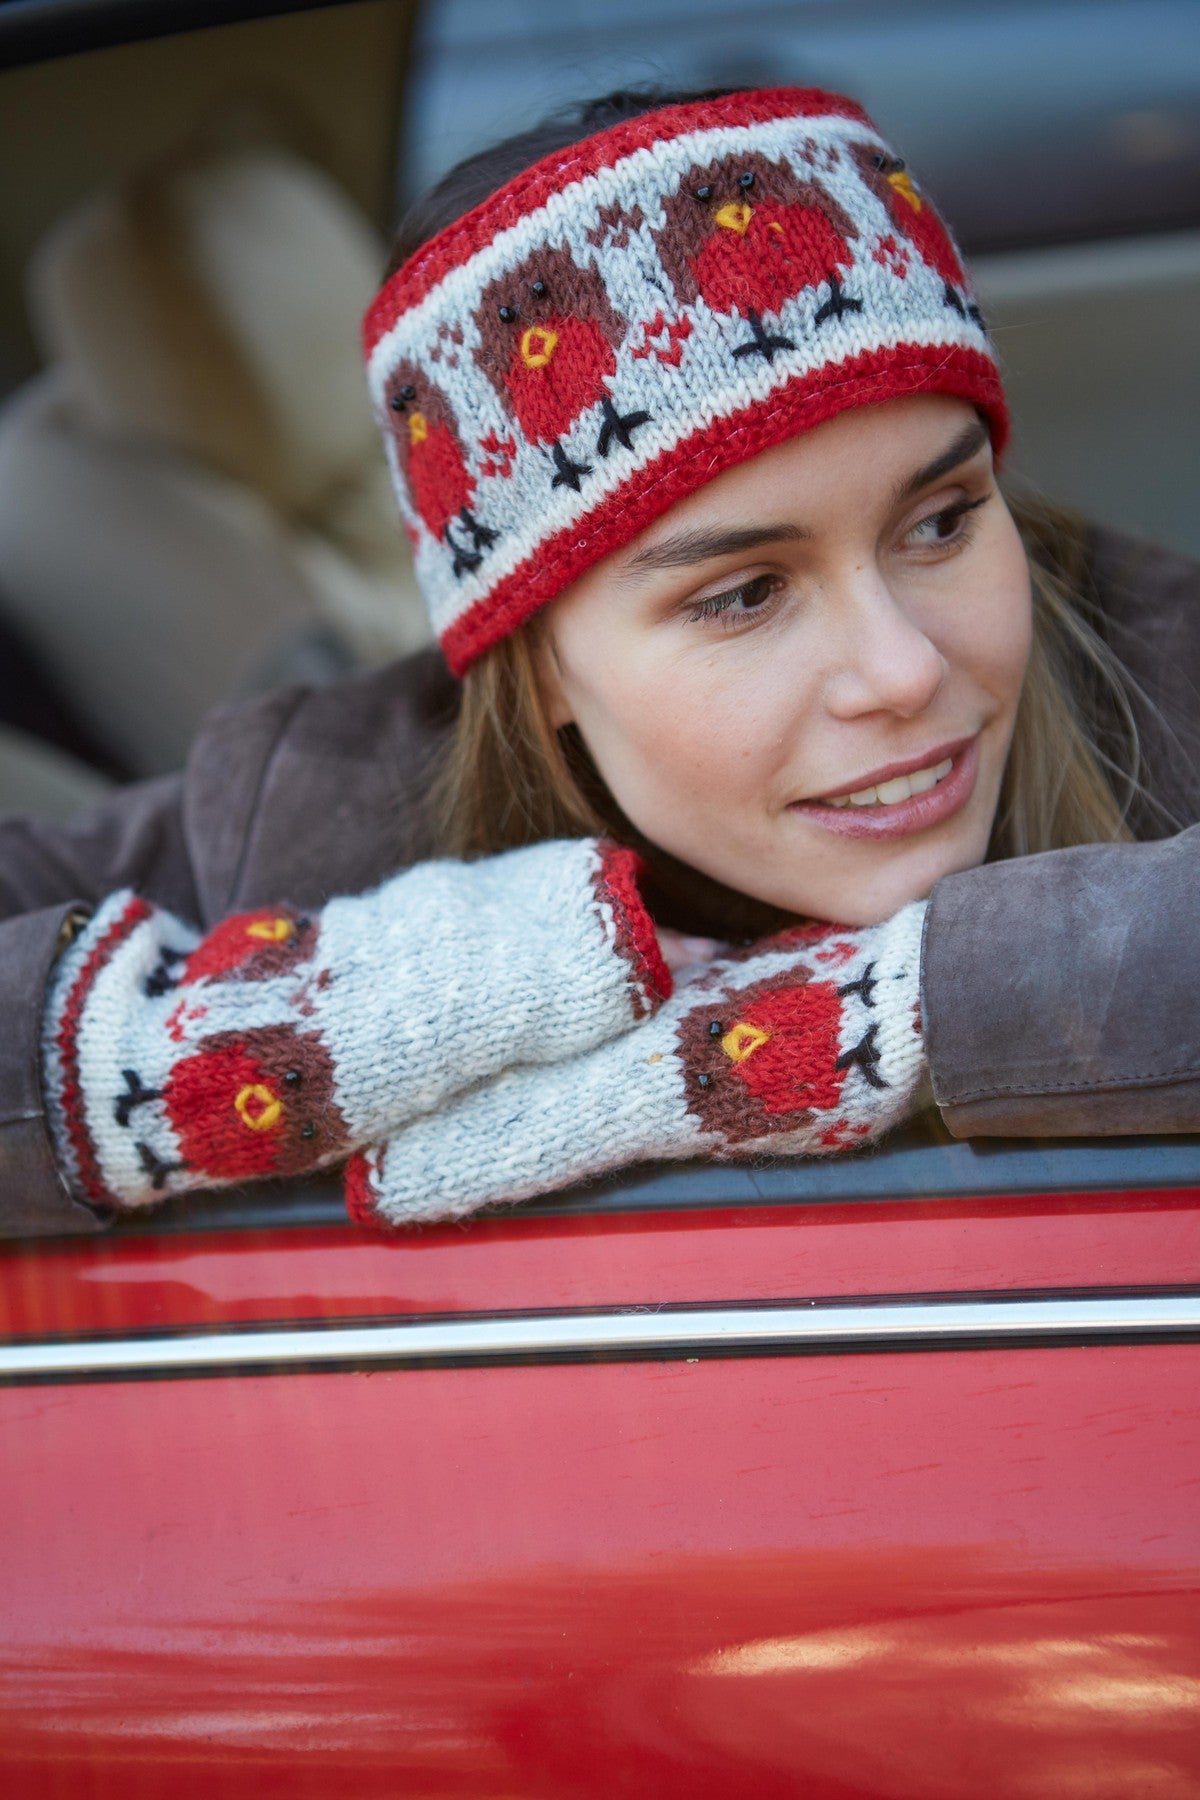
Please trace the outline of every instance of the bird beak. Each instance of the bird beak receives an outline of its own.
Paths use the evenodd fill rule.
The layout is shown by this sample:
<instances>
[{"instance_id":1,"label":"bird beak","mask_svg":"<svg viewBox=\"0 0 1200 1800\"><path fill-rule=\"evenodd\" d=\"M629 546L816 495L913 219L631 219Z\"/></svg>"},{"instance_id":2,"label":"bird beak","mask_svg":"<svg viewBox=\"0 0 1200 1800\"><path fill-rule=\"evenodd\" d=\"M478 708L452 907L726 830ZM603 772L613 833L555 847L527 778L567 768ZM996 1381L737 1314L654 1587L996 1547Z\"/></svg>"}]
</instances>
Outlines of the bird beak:
<instances>
[{"instance_id":1,"label":"bird beak","mask_svg":"<svg viewBox=\"0 0 1200 1800\"><path fill-rule=\"evenodd\" d=\"M545 327L531 325L523 334L520 341L520 355L528 368L542 368L549 364L558 343L558 333Z\"/></svg>"},{"instance_id":2,"label":"bird beak","mask_svg":"<svg viewBox=\"0 0 1200 1800\"><path fill-rule=\"evenodd\" d=\"M716 222L721 226L742 236L747 230L753 215L753 208L747 203L730 202L721 206L714 214Z\"/></svg>"},{"instance_id":3,"label":"bird beak","mask_svg":"<svg viewBox=\"0 0 1200 1800\"><path fill-rule=\"evenodd\" d=\"M418 411L409 416L408 423L410 442L414 445L424 442L428 436L428 424L424 414Z\"/></svg>"},{"instance_id":4,"label":"bird beak","mask_svg":"<svg viewBox=\"0 0 1200 1800\"><path fill-rule=\"evenodd\" d=\"M294 935L295 928L291 921L283 917L276 917L268 919L257 919L246 926L246 935L252 939L277 943L284 942Z\"/></svg>"},{"instance_id":5,"label":"bird beak","mask_svg":"<svg viewBox=\"0 0 1200 1800\"><path fill-rule=\"evenodd\" d=\"M736 1063L745 1061L764 1044L770 1041L769 1034L745 1021L739 1021L721 1038L721 1047L729 1059Z\"/></svg>"},{"instance_id":6,"label":"bird beak","mask_svg":"<svg viewBox=\"0 0 1200 1800\"><path fill-rule=\"evenodd\" d=\"M923 203L912 182L906 170L900 170L890 174L887 178L889 184L907 200L914 210L918 212L922 209Z\"/></svg>"},{"instance_id":7,"label":"bird beak","mask_svg":"<svg viewBox=\"0 0 1200 1800\"><path fill-rule=\"evenodd\" d=\"M271 1130L278 1124L283 1114L283 1104L270 1087L262 1083L244 1085L234 1100L234 1108L245 1127L254 1132Z\"/></svg>"}]
</instances>

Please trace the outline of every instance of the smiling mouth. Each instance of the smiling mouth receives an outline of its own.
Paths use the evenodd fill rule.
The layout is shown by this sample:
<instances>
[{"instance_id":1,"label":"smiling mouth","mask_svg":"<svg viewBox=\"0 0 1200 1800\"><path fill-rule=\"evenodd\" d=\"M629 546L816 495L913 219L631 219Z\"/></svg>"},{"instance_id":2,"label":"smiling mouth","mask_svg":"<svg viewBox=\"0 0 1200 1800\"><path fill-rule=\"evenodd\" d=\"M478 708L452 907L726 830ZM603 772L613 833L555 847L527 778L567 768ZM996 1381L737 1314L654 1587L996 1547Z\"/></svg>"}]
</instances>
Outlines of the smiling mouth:
<instances>
[{"instance_id":1,"label":"smiling mouth","mask_svg":"<svg viewBox=\"0 0 1200 1800\"><path fill-rule=\"evenodd\" d=\"M933 765L894 777L879 784L818 802L835 808L858 807L883 807L896 805L933 789L950 774L954 766L952 757L946 757Z\"/></svg>"}]
</instances>

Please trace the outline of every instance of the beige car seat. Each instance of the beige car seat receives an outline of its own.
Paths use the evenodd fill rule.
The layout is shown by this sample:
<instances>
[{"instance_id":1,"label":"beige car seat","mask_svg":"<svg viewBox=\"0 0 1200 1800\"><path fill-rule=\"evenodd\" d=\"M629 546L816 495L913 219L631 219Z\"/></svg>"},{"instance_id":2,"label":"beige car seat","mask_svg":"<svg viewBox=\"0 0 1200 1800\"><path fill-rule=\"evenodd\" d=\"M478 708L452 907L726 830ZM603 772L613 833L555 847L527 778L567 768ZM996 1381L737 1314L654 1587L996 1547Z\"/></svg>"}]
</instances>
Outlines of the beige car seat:
<instances>
[{"instance_id":1,"label":"beige car seat","mask_svg":"<svg viewBox=\"0 0 1200 1800\"><path fill-rule=\"evenodd\" d=\"M91 732L137 775L179 767L200 718L219 701L324 664L329 672L405 652L428 637L366 392L358 350L358 320L377 283L384 253L369 225L328 177L284 151L256 148L183 155L115 193L102 194L60 223L40 246L29 271L29 303L48 366L0 410L0 602Z\"/></svg>"}]
</instances>

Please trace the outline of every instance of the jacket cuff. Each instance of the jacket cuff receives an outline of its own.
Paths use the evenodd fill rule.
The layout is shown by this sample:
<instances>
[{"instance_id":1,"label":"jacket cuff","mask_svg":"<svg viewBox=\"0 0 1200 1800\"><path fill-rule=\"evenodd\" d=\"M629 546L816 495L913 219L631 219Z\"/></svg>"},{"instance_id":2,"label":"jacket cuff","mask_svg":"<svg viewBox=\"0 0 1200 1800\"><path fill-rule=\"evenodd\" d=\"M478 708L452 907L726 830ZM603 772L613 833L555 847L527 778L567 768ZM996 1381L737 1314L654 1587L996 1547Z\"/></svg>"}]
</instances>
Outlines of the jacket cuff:
<instances>
[{"instance_id":1,"label":"jacket cuff","mask_svg":"<svg viewBox=\"0 0 1200 1800\"><path fill-rule=\"evenodd\" d=\"M0 1116L0 1236L17 1237L94 1233L103 1229L106 1221L71 1196L59 1173L51 1141L41 1081L41 1031L51 970L75 904L67 903L0 922L0 1018L5 1022L0 1037L0 1093L6 1102Z\"/></svg>"},{"instance_id":2,"label":"jacket cuff","mask_svg":"<svg viewBox=\"0 0 1200 1800\"><path fill-rule=\"evenodd\" d=\"M1200 869L1200 826L1160 843L1086 846L990 865L945 878L935 886L927 917L922 964L922 1006L934 1096L952 1135L1057 1136L1192 1132L1200 1129L1200 962L1195 952L1195 892Z\"/></svg>"}]
</instances>

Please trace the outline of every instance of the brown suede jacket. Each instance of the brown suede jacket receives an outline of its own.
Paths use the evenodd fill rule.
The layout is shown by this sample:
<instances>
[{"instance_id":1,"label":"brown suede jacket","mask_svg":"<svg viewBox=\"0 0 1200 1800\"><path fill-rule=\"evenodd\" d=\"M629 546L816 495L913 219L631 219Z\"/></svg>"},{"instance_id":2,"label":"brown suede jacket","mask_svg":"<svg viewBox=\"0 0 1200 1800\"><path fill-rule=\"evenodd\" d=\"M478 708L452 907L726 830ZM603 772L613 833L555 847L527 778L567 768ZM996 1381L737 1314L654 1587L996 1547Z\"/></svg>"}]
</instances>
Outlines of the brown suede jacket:
<instances>
[{"instance_id":1,"label":"brown suede jacket","mask_svg":"<svg viewBox=\"0 0 1200 1800\"><path fill-rule=\"evenodd\" d=\"M1088 539L1092 590L1109 640L1153 704L1141 723L1152 800L1133 820L1140 842L1068 850L986 866L940 881L928 912L922 967L922 997L934 1096L953 1135L1057 1136L1200 1131L1200 957L1196 950L1200 847L1200 564L1095 530ZM199 736L184 773L126 789L65 827L17 818L0 826L0 1232L88 1230L100 1223L67 1193L56 1171L39 1086L39 1039L45 986L67 915L126 885L206 928L234 911L284 900L312 909L336 893L355 893L431 853L424 796L454 714L456 689L436 653L426 652L385 669L316 689L291 688L215 717Z\"/></svg>"}]
</instances>

